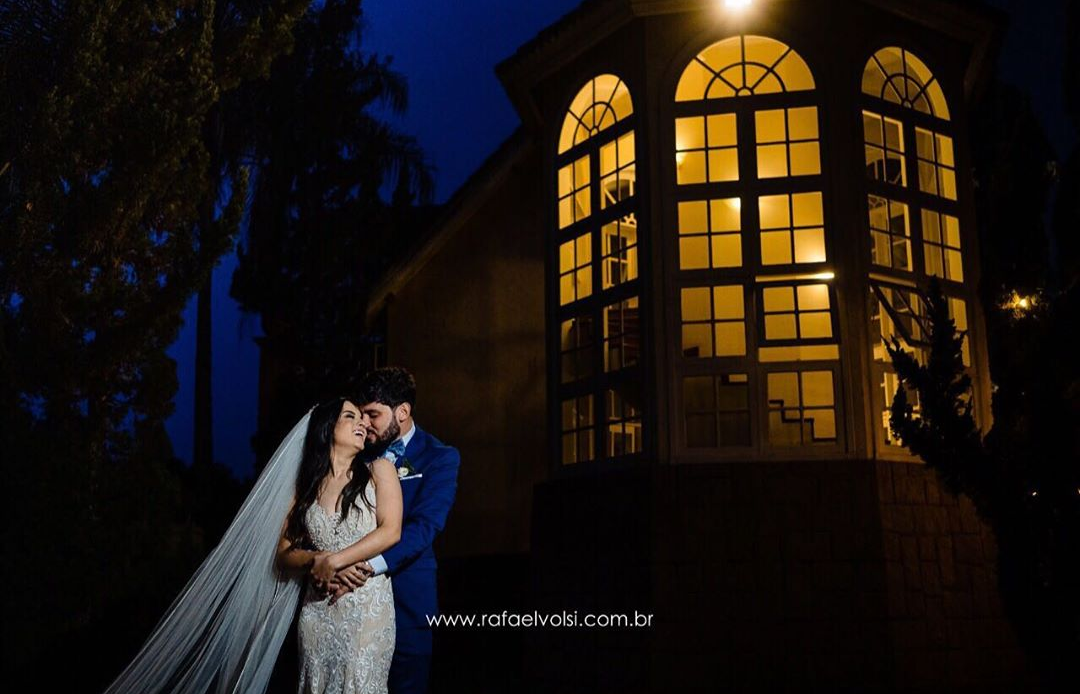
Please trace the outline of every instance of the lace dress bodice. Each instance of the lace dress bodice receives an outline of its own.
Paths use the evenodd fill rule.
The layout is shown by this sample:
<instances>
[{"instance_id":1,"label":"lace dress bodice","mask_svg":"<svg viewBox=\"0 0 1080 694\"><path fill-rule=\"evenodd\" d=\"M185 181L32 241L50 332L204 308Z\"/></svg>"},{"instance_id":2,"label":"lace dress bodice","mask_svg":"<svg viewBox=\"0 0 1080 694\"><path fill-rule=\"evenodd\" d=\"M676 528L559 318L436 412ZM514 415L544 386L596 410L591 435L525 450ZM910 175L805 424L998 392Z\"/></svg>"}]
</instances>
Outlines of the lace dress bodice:
<instances>
[{"instance_id":1,"label":"lace dress bodice","mask_svg":"<svg viewBox=\"0 0 1080 694\"><path fill-rule=\"evenodd\" d=\"M300 667L299 691L323 694L384 694L387 690L387 681L395 643L395 610L390 577L382 575L369 578L364 586L345 595L333 605L308 583L298 624ZM344 521L340 521L341 512L329 513L315 502L307 511L304 518L309 536L317 550L333 552L346 548L376 528L375 514L358 496ZM370 481L364 493L374 506L374 485Z\"/></svg>"}]
</instances>

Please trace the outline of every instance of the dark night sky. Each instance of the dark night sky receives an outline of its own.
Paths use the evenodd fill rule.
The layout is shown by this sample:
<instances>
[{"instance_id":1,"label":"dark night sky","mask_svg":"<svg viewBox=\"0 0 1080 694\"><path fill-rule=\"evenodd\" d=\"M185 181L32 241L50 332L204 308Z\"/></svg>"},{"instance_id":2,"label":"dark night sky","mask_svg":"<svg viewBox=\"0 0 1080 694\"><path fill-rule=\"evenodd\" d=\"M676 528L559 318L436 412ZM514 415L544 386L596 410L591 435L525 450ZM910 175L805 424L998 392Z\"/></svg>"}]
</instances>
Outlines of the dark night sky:
<instances>
[{"instance_id":1,"label":"dark night sky","mask_svg":"<svg viewBox=\"0 0 1080 694\"><path fill-rule=\"evenodd\" d=\"M415 136L436 169L436 201L444 201L514 129L519 122L492 69L520 45L579 4L576 0L370 0L363 3L368 24L362 44L364 50L394 57L393 66L407 77L410 88L410 109L403 117L395 119L401 129ZM251 474L255 460L249 442L255 430L257 394L258 351L254 343L259 321L243 315L227 293L236 258L229 254L214 271L213 340L215 457L242 478ZM1053 145L1061 157L1072 147L1075 137L1064 114L1061 88L1066 0L990 0L990 4L1007 11L1012 19L1001 57L1001 71L1005 80L1028 88ZM195 305L193 299L185 313L185 326L169 353L178 363L180 387L176 397L176 411L167 424L176 455L185 460L191 460Z\"/></svg>"}]
</instances>

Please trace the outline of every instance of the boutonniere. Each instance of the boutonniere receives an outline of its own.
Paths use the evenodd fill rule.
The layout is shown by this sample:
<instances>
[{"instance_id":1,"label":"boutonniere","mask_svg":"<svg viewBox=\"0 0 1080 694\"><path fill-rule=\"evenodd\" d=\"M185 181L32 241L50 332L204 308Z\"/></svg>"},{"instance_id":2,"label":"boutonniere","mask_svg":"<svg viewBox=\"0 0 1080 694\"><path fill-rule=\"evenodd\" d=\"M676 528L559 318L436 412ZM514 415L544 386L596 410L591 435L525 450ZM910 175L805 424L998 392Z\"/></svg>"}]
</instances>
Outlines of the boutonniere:
<instances>
[{"instance_id":1,"label":"boutonniere","mask_svg":"<svg viewBox=\"0 0 1080 694\"><path fill-rule=\"evenodd\" d=\"M397 473L400 480L417 474L417 472L407 457L402 456L399 460L400 463L397 467Z\"/></svg>"}]
</instances>

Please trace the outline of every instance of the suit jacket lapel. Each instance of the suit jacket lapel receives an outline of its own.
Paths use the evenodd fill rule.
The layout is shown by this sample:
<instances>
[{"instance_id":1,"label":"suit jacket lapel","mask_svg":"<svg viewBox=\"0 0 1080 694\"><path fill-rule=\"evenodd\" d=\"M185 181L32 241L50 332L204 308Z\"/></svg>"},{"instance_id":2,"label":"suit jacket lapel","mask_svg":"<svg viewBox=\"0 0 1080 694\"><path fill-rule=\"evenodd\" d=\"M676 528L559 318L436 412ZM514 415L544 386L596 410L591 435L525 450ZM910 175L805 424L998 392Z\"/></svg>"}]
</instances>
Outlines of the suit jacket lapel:
<instances>
[{"instance_id":1,"label":"suit jacket lapel","mask_svg":"<svg viewBox=\"0 0 1080 694\"><path fill-rule=\"evenodd\" d=\"M414 423L416 430L405 450L405 457L411 461L417 469L420 469L422 457L423 453L428 446L428 435Z\"/></svg>"}]
</instances>

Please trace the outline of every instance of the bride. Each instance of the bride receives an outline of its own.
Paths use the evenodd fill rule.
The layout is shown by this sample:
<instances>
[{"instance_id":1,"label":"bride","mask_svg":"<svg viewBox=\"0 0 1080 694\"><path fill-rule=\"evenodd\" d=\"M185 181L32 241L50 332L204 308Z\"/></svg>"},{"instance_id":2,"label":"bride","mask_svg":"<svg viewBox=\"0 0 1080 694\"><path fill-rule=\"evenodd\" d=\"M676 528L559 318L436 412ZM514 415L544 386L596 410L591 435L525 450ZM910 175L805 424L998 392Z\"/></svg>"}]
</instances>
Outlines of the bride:
<instances>
[{"instance_id":1,"label":"bride","mask_svg":"<svg viewBox=\"0 0 1080 694\"><path fill-rule=\"evenodd\" d=\"M382 457L365 464L358 455L364 448L367 429L357 406L343 397L316 406L293 428L276 451L222 539L165 614L135 659L105 693L148 692L261 694L266 689L280 647L300 603L298 626L300 658L299 692L385 694L395 639L395 611L390 579L386 574L369 578L361 587L336 599L330 596L342 583L351 584L346 568L381 553L399 541L403 501L394 464ZM310 579L300 600L305 576Z\"/></svg>"}]
</instances>

